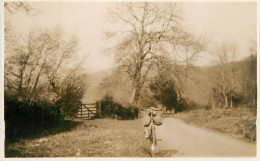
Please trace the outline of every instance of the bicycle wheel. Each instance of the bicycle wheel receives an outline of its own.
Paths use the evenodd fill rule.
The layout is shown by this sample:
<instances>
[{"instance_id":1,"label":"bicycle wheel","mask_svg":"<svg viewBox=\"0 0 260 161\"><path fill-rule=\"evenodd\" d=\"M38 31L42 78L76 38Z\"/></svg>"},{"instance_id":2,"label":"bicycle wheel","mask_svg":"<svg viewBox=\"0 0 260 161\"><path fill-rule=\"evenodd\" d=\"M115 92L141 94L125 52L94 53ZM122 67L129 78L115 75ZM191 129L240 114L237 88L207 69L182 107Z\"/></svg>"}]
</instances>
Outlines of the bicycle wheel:
<instances>
[{"instance_id":1,"label":"bicycle wheel","mask_svg":"<svg viewBox=\"0 0 260 161\"><path fill-rule=\"evenodd\" d=\"M153 125L151 131L152 129L151 133L152 131L151 136L152 137L151 140L152 145L151 146L151 153L152 157L155 157L156 151L156 141L155 128Z\"/></svg>"}]
</instances>

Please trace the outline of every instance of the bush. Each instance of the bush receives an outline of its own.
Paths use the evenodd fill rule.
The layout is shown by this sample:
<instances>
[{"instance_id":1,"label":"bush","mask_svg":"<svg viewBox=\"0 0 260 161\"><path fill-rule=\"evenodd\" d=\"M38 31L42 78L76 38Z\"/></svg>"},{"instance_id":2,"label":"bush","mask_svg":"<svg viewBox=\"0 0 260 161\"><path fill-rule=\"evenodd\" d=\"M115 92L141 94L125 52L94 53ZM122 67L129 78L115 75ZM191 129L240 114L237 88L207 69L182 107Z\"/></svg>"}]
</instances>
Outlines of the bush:
<instances>
[{"instance_id":1,"label":"bush","mask_svg":"<svg viewBox=\"0 0 260 161\"><path fill-rule=\"evenodd\" d=\"M176 89L176 85L174 81L170 79L166 80L165 80L161 78L158 78L150 82L149 87L152 92L153 92L154 96L154 98L167 108L167 110L171 110L174 109L176 113L177 112L180 112L188 109L189 108L187 103L185 99L178 95L179 92ZM180 99L178 98L179 96L180 98Z\"/></svg>"},{"instance_id":2,"label":"bush","mask_svg":"<svg viewBox=\"0 0 260 161\"><path fill-rule=\"evenodd\" d=\"M185 110L188 110L189 108L189 107L186 100L181 98L180 101L179 101L174 109L175 109L175 112L181 112Z\"/></svg>"},{"instance_id":3,"label":"bush","mask_svg":"<svg viewBox=\"0 0 260 161\"><path fill-rule=\"evenodd\" d=\"M59 121L60 120L60 116L56 107L52 105L50 105L46 103L36 103L26 100L19 100L15 97L11 97L5 96L4 110L5 128L5 137L7 142L12 141L14 141L19 138L24 136L29 137L37 133L42 132L46 129L50 128L54 123Z\"/></svg>"},{"instance_id":4,"label":"bush","mask_svg":"<svg viewBox=\"0 0 260 161\"><path fill-rule=\"evenodd\" d=\"M105 117L114 118L112 119L127 120L137 118L138 116L139 109L135 107L130 106L126 107L122 106L121 104L114 101L112 96L106 95L106 97L105 95L101 101L101 106L102 116Z\"/></svg>"}]
</instances>

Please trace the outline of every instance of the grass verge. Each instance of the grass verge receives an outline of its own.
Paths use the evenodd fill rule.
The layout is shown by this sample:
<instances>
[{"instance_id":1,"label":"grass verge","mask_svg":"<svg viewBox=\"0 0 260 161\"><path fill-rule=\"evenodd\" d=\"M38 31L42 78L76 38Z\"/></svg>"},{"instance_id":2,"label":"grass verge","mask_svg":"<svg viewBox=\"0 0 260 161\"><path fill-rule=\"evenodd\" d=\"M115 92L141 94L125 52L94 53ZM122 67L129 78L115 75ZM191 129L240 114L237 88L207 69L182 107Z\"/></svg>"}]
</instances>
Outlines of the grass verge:
<instances>
[{"instance_id":1,"label":"grass verge","mask_svg":"<svg viewBox=\"0 0 260 161\"><path fill-rule=\"evenodd\" d=\"M231 109L216 109L206 110L202 109L179 113L168 116L168 117L172 117L180 119L186 122L187 123L192 124L197 126L211 129L228 134L240 139L247 140L245 141L256 143L256 110L253 110L249 108L235 108Z\"/></svg>"},{"instance_id":2,"label":"grass verge","mask_svg":"<svg viewBox=\"0 0 260 161\"><path fill-rule=\"evenodd\" d=\"M98 119L94 120L84 121L72 130L53 135L32 139L21 139L20 141L6 145L5 150L6 157L149 157L148 148L148 144L145 140L143 134L144 130L140 119L124 121L121 121L109 119Z\"/></svg>"}]
</instances>

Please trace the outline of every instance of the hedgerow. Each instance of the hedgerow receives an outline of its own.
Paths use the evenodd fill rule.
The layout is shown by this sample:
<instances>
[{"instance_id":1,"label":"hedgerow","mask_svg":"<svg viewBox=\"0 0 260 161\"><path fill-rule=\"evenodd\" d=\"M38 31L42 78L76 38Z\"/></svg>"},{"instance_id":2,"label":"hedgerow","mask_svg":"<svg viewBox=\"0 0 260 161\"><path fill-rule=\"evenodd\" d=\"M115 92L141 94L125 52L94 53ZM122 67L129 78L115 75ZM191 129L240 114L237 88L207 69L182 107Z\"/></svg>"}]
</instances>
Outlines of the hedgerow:
<instances>
[{"instance_id":1,"label":"hedgerow","mask_svg":"<svg viewBox=\"0 0 260 161\"><path fill-rule=\"evenodd\" d=\"M132 107L131 105L127 106L124 106L114 100L112 96L107 95L103 97L104 98L100 101L101 103L101 112L103 117L107 117L115 119L124 120L134 119L138 117L138 115L139 109L136 107Z\"/></svg>"}]
</instances>

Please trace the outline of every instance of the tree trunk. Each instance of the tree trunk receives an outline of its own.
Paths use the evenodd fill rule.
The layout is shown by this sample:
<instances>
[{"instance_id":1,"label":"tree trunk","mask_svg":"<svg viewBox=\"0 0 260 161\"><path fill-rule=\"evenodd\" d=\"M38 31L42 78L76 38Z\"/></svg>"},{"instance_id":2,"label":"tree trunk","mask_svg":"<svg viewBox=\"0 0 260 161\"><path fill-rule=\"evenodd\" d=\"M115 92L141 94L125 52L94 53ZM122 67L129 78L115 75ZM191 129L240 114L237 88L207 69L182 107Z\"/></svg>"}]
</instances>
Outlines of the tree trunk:
<instances>
[{"instance_id":1,"label":"tree trunk","mask_svg":"<svg viewBox=\"0 0 260 161\"><path fill-rule=\"evenodd\" d=\"M135 90L133 101L133 106L137 106L138 104L139 99L141 90L141 88L137 87Z\"/></svg>"},{"instance_id":2,"label":"tree trunk","mask_svg":"<svg viewBox=\"0 0 260 161\"><path fill-rule=\"evenodd\" d=\"M228 100L227 96L224 96L225 100L225 108L228 108Z\"/></svg>"},{"instance_id":3,"label":"tree trunk","mask_svg":"<svg viewBox=\"0 0 260 161\"><path fill-rule=\"evenodd\" d=\"M230 106L230 108L233 108L233 102L232 100L233 98L231 94Z\"/></svg>"},{"instance_id":4,"label":"tree trunk","mask_svg":"<svg viewBox=\"0 0 260 161\"><path fill-rule=\"evenodd\" d=\"M23 80L23 76L24 68L23 68L21 69L20 70L20 76L19 74L20 78L19 83L18 92L21 96L22 92L22 88Z\"/></svg>"},{"instance_id":5,"label":"tree trunk","mask_svg":"<svg viewBox=\"0 0 260 161\"><path fill-rule=\"evenodd\" d=\"M141 73L142 63L141 63L136 67L135 72L134 80L133 84L135 89L134 88L133 100L132 104L133 106L137 106L140 94L141 88L142 88L141 77Z\"/></svg>"}]
</instances>

